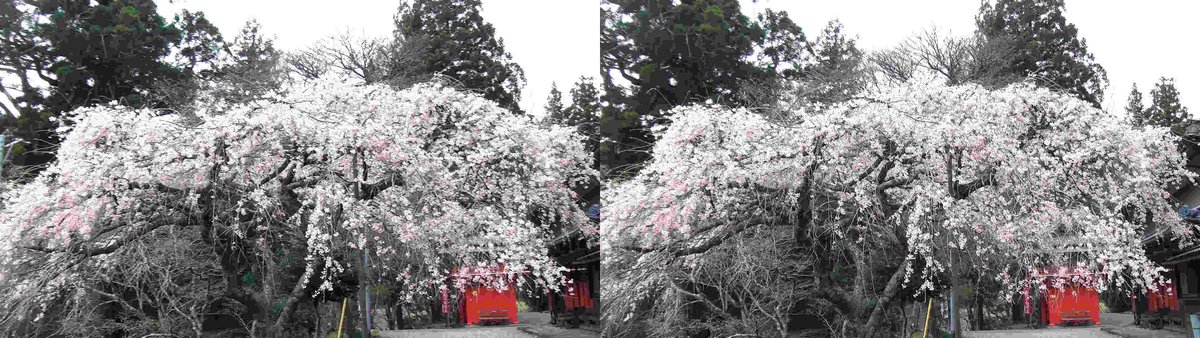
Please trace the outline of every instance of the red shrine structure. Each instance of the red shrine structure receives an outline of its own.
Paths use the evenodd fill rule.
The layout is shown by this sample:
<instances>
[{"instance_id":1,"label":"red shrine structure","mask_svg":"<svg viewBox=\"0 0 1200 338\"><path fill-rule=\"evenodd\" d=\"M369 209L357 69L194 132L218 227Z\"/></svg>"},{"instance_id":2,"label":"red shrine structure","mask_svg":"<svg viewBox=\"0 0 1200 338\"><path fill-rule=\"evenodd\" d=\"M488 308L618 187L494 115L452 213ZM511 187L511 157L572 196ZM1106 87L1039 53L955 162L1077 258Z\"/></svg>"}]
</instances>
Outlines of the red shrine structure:
<instances>
[{"instance_id":1,"label":"red shrine structure","mask_svg":"<svg viewBox=\"0 0 1200 338\"><path fill-rule=\"evenodd\" d=\"M1162 309L1165 309L1171 311L1179 311L1180 307L1178 296L1176 289L1172 282L1168 282L1164 287L1156 291L1153 291L1147 294L1146 297L1148 304L1148 312L1157 312Z\"/></svg>"},{"instance_id":2,"label":"red shrine structure","mask_svg":"<svg viewBox=\"0 0 1200 338\"><path fill-rule=\"evenodd\" d=\"M591 228L593 232L590 236L586 227L564 227L556 228L556 237L551 242L548 249L550 256L567 269L564 276L568 282L557 290L547 289L543 306L534 305L550 312L552 324L573 327L584 325L599 325L599 285L600 255L599 248L590 238L594 236L595 227ZM452 272L459 278L474 280L496 278L507 278L508 288L501 290L476 282L469 282L457 299L459 323L467 325L517 324L517 295L515 282L524 272L506 272L504 266L491 269L467 268ZM598 226L600 207L595 203L586 211L594 226ZM444 291L442 295L442 313L450 313L449 295ZM598 199L598 193L593 198Z\"/></svg>"},{"instance_id":3,"label":"red shrine structure","mask_svg":"<svg viewBox=\"0 0 1200 338\"><path fill-rule=\"evenodd\" d=\"M468 282L456 299L457 303L459 323L466 325L518 324L517 295L515 281L523 273L517 272L509 273L502 267L491 269L466 269L454 272L457 277L478 282ZM583 268L578 266L566 270L567 284L560 286L558 291L547 289L547 296L549 300L549 309L555 324L563 324L577 326L583 323L596 320L597 302L594 298L597 290L595 286L597 268L588 268L585 263ZM484 280L495 281L496 278L506 279L507 288L500 289L477 281ZM448 295L442 292L443 312L449 312Z\"/></svg>"},{"instance_id":4,"label":"red shrine structure","mask_svg":"<svg viewBox=\"0 0 1200 338\"><path fill-rule=\"evenodd\" d=\"M1044 292L1035 296L1027 291L1025 295L1026 313L1038 311L1041 324L1049 326L1076 325L1100 325L1099 292L1093 288L1074 281L1091 278L1094 273L1085 271L1081 271L1072 267L1049 267L1040 269L1030 277L1035 281L1031 284L1044 286Z\"/></svg>"},{"instance_id":5,"label":"red shrine structure","mask_svg":"<svg viewBox=\"0 0 1200 338\"><path fill-rule=\"evenodd\" d=\"M518 324L516 288L515 281L517 275L506 271L504 266L488 269L468 268L454 271L455 277L467 280L467 285L463 287L461 293L456 297L459 323L467 325L510 324ZM494 281L501 279L509 286L505 288L496 288L480 281ZM444 290L442 296L443 312L449 312L448 296Z\"/></svg>"},{"instance_id":6,"label":"red shrine structure","mask_svg":"<svg viewBox=\"0 0 1200 338\"><path fill-rule=\"evenodd\" d=\"M467 288L460 299L459 310L460 322L466 325L509 324L518 324L515 286L500 290L485 286L475 285Z\"/></svg>"},{"instance_id":7,"label":"red shrine structure","mask_svg":"<svg viewBox=\"0 0 1200 338\"><path fill-rule=\"evenodd\" d=\"M1136 293L1131 296L1131 304L1133 304L1133 311L1136 317L1135 324L1141 324L1142 317L1148 315L1152 317L1178 314L1180 306L1177 290L1173 281L1169 281L1155 290L1146 290L1140 293ZM1155 325L1159 328L1166 322L1156 321L1151 318L1147 318Z\"/></svg>"}]
</instances>

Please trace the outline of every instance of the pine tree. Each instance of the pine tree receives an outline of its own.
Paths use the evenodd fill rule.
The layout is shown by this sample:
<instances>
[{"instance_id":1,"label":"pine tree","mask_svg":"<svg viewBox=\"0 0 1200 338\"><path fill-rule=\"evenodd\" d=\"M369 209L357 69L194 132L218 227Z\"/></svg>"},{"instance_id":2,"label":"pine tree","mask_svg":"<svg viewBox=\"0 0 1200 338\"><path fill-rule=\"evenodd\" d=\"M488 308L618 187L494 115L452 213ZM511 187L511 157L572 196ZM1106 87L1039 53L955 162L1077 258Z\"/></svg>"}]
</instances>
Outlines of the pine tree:
<instances>
[{"instance_id":1,"label":"pine tree","mask_svg":"<svg viewBox=\"0 0 1200 338\"><path fill-rule=\"evenodd\" d=\"M833 20L828 23L821 36L814 42L815 48L815 63L807 67L805 79L808 84L805 95L811 101L822 103L830 103L844 100L858 93L865 84L861 71L864 53L856 47L856 41L844 33L844 26L837 20Z\"/></svg>"},{"instance_id":2,"label":"pine tree","mask_svg":"<svg viewBox=\"0 0 1200 338\"><path fill-rule=\"evenodd\" d=\"M1021 77L1031 77L1040 85L1056 90L1070 93L1099 107L1103 92L1108 83L1105 70L1094 59L1093 55L1087 51L1086 41L1077 37L1079 29L1065 20L1063 0L997 0L994 6L985 1L977 18L977 33L990 40L1004 41L1015 47L1015 54L1008 66L1007 73Z\"/></svg>"},{"instance_id":3,"label":"pine tree","mask_svg":"<svg viewBox=\"0 0 1200 338\"><path fill-rule=\"evenodd\" d=\"M200 13L182 12L170 20L159 15L154 0L92 1L44 0L0 1L0 68L12 70L18 81L7 85L18 88L16 95L1 87L0 92L10 96L19 111L19 117L9 116L3 123L6 130L24 141L13 150L13 162L34 169L52 161L60 139L54 131L62 114L77 108L116 101L124 105L161 108L166 105L155 91L157 84L183 82L198 75L218 58L222 41L218 30Z\"/></svg>"},{"instance_id":4,"label":"pine tree","mask_svg":"<svg viewBox=\"0 0 1200 338\"><path fill-rule=\"evenodd\" d=\"M1187 108L1183 106L1179 100L1179 93L1175 87L1173 78L1162 77L1150 92L1151 100L1151 105L1145 109L1146 124L1171 128L1178 133L1180 124L1191 119L1189 114Z\"/></svg>"},{"instance_id":5,"label":"pine tree","mask_svg":"<svg viewBox=\"0 0 1200 338\"><path fill-rule=\"evenodd\" d=\"M566 124L576 126L585 126L592 129L596 128L600 108L599 103L599 93L593 82L592 77L581 76L570 91L571 98L571 102L570 106L566 108L568 118ZM585 135L594 134L594 132L585 134Z\"/></svg>"},{"instance_id":6,"label":"pine tree","mask_svg":"<svg viewBox=\"0 0 1200 338\"><path fill-rule=\"evenodd\" d=\"M552 82L552 84L545 107L546 113L546 119L550 124L563 125L566 119L566 112L562 100L562 93L557 88L556 84Z\"/></svg>"},{"instance_id":7,"label":"pine tree","mask_svg":"<svg viewBox=\"0 0 1200 338\"><path fill-rule=\"evenodd\" d=\"M586 136L585 146L587 151L592 154L597 154L599 142L599 121L600 111L599 92L593 83L593 79L582 75L569 92L572 96L570 106L566 108L568 117L567 124L575 126L580 134Z\"/></svg>"},{"instance_id":8,"label":"pine tree","mask_svg":"<svg viewBox=\"0 0 1200 338\"><path fill-rule=\"evenodd\" d=\"M261 34L261 26L256 20L250 20L244 26L240 34L230 43L225 46L225 52L229 63L217 69L216 79L227 86L218 89L225 98L233 102L242 102L260 97L270 91L280 88L283 83L282 55L274 46L274 40Z\"/></svg>"},{"instance_id":9,"label":"pine tree","mask_svg":"<svg viewBox=\"0 0 1200 338\"><path fill-rule=\"evenodd\" d=\"M569 91L571 102L569 106L563 107L561 94L553 83L550 92L550 96L546 105L548 123L576 128L578 133L588 138L585 145L590 153L595 154L598 146L598 126L600 111L599 92L593 83L593 79L582 75Z\"/></svg>"},{"instance_id":10,"label":"pine tree","mask_svg":"<svg viewBox=\"0 0 1200 338\"><path fill-rule=\"evenodd\" d=\"M763 29L763 40L758 44L759 50L756 54L760 56L759 67L768 69L772 73L776 73L785 78L793 79L801 76L804 65L806 48L810 46L803 31L788 15L787 12L768 9L757 16L757 25Z\"/></svg>"},{"instance_id":11,"label":"pine tree","mask_svg":"<svg viewBox=\"0 0 1200 338\"><path fill-rule=\"evenodd\" d=\"M1138 89L1136 83L1134 83L1130 92L1125 110L1130 116L1132 123L1138 126L1142 126L1146 124L1145 115L1144 116L1145 110L1143 102L1143 95Z\"/></svg>"},{"instance_id":12,"label":"pine tree","mask_svg":"<svg viewBox=\"0 0 1200 338\"><path fill-rule=\"evenodd\" d=\"M738 95L745 84L794 74L795 67L782 66L799 64L804 33L782 12L772 12L756 21L743 14L738 0L604 0L601 5L601 62L605 104L600 121L600 133L606 141L601 147L601 163L615 170L612 175L632 174L649 156L649 150L654 141L649 129L666 121L665 113L674 106L710 101L735 106L742 105L748 100ZM762 50L761 59L753 59L756 50ZM620 85L612 78L617 77L628 85Z\"/></svg>"},{"instance_id":13,"label":"pine tree","mask_svg":"<svg viewBox=\"0 0 1200 338\"><path fill-rule=\"evenodd\" d=\"M232 64L225 67L221 71L236 73L252 73L261 71L263 67L276 65L280 52L274 48L274 41L270 38L263 35L260 31L262 27L255 19L246 22L240 34L229 44L225 45L225 52L230 58Z\"/></svg>"},{"instance_id":14,"label":"pine tree","mask_svg":"<svg viewBox=\"0 0 1200 338\"><path fill-rule=\"evenodd\" d=\"M453 79L466 89L481 91L485 98L492 100L515 112L521 112L518 104L521 90L525 83L524 73L522 69L505 50L503 40L496 37L494 27L485 21L480 12L481 0L422 0L402 3L397 16L395 33L397 42L419 40L424 44L424 66L427 71Z\"/></svg>"}]
</instances>

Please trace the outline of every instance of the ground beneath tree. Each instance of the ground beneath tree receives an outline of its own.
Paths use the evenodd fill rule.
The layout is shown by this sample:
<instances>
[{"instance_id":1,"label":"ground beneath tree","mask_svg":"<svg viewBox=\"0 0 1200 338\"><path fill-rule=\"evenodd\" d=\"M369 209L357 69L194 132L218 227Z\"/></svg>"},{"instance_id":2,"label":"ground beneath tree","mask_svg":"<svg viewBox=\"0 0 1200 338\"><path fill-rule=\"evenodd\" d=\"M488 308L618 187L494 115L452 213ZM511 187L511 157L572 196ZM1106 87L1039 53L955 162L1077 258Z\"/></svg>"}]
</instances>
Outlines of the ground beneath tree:
<instances>
[{"instance_id":1,"label":"ground beneath tree","mask_svg":"<svg viewBox=\"0 0 1200 338\"><path fill-rule=\"evenodd\" d=\"M1163 330L1153 330L1133 325L1134 316L1129 313L1101 313L1100 320L1102 325L1082 327L1059 327L1055 328L976 331L966 333L965 337L980 338L1025 337L1113 337L1133 338L1182 338L1187 337L1186 331L1178 325L1169 325Z\"/></svg>"},{"instance_id":2,"label":"ground beneath tree","mask_svg":"<svg viewBox=\"0 0 1200 338\"><path fill-rule=\"evenodd\" d=\"M1122 337L1135 338L1183 338L1188 337L1185 328L1179 325L1171 324L1160 330L1153 330L1133 325L1134 317L1131 313L1101 313L1102 330Z\"/></svg>"},{"instance_id":3,"label":"ground beneath tree","mask_svg":"<svg viewBox=\"0 0 1200 338\"><path fill-rule=\"evenodd\" d=\"M1121 336L1114 335L1101 330L1101 327L1095 326L1087 327L1064 327L1037 329L1007 330L992 330L967 332L965 337L974 338L1007 338L1011 337L1054 338L1120 338Z\"/></svg>"},{"instance_id":4,"label":"ground beneath tree","mask_svg":"<svg viewBox=\"0 0 1200 338\"><path fill-rule=\"evenodd\" d=\"M592 338L600 337L598 333L582 329L570 329L558 327L549 324L549 315L545 313L531 312L517 314L520 324L496 326L479 326L456 328L444 328L409 330L393 330L381 332L381 337L386 338L470 338L481 337L514 338Z\"/></svg>"},{"instance_id":5,"label":"ground beneath tree","mask_svg":"<svg viewBox=\"0 0 1200 338\"><path fill-rule=\"evenodd\" d=\"M439 329L401 330L382 331L380 337L385 338L464 338L486 337L509 338L537 338L537 336L526 333L519 330L518 326L512 325L507 326L492 326Z\"/></svg>"}]
</instances>

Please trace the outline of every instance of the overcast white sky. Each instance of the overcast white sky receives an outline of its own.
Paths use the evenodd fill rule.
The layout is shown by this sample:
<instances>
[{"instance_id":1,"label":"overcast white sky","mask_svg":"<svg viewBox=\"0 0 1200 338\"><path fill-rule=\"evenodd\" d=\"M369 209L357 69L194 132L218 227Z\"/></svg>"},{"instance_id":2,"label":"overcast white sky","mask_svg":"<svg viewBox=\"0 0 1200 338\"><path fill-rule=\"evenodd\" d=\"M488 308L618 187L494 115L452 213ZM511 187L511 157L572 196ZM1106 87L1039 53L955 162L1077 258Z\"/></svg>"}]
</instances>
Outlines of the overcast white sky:
<instances>
[{"instance_id":1,"label":"overcast white sky","mask_svg":"<svg viewBox=\"0 0 1200 338\"><path fill-rule=\"evenodd\" d=\"M1085 39L1089 50L1107 71L1110 85L1105 92L1104 107L1110 111L1123 111L1132 82L1136 82L1149 105L1149 91L1161 76L1174 77L1184 106L1188 107L1194 117L1200 114L1200 61L1197 57L1197 37L1200 33L1200 2L1180 0L1174 1L1158 0L1125 1L1109 0L1066 0L1066 20L1078 27L1080 36ZM860 48L874 49L891 47L914 33L936 25L957 35L968 35L974 32L974 18L981 6L978 0L926 0L892 1L844 0L832 1L792 0L741 0L743 12L752 17L764 8L787 11L790 17L800 25L810 37L818 36L828 20L839 19L851 35L857 35Z\"/></svg>"},{"instance_id":2,"label":"overcast white sky","mask_svg":"<svg viewBox=\"0 0 1200 338\"><path fill-rule=\"evenodd\" d=\"M556 82L564 94L581 75L596 77L599 72L599 0L483 0L483 17L495 27L497 35L503 39L506 49L525 71L527 84L522 92L521 107L526 111L541 115L551 83ZM227 40L237 35L246 21L252 18L257 19L267 35L275 37L277 46L286 50L302 48L322 38L346 31L365 36L389 36L393 29L393 18L400 4L399 0L290 1L284 0L176 0L172 3L159 1L159 13L169 18L183 8L195 11L203 11L208 19L218 27Z\"/></svg>"},{"instance_id":3,"label":"overcast white sky","mask_svg":"<svg viewBox=\"0 0 1200 338\"><path fill-rule=\"evenodd\" d=\"M1131 83L1136 82L1146 95L1160 76L1175 77L1184 105L1200 116L1200 65L1195 35L1200 34L1200 2L1187 1L1145 0L1136 2L1109 0L1067 0L1066 19L1078 27L1090 50L1109 73L1110 86L1105 92L1105 108L1118 112L1124 106ZM526 72L527 84L522 93L521 105L525 110L541 114L551 82L556 82L564 93L580 75L595 76L599 73L599 0L483 0L483 15L496 29L509 51ZM267 34L275 37L279 47L286 49L302 48L320 39L346 30L366 36L385 36L390 34L399 0L343 0L335 2L270 0L176 0L159 2L161 13L168 17L182 8L204 11L228 38L235 36L247 19L256 18ZM810 36L817 36L828 20L839 18L864 49L876 49L892 46L913 33L936 25L957 35L972 34L979 2L972 0L916 0L906 1L854 0L825 1L809 0L742 0L744 12L751 16L766 7L788 11Z\"/></svg>"}]
</instances>

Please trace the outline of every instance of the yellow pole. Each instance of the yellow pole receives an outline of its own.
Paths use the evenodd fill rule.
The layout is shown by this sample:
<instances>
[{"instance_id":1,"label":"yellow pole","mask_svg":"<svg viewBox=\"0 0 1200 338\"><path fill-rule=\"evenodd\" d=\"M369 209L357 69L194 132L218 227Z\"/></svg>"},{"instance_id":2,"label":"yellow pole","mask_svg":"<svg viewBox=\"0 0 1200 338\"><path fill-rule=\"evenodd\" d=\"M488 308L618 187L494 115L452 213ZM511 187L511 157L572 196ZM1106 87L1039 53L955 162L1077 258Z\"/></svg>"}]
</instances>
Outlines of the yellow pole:
<instances>
[{"instance_id":1,"label":"yellow pole","mask_svg":"<svg viewBox=\"0 0 1200 338\"><path fill-rule=\"evenodd\" d=\"M340 338L342 337L341 332L342 332L342 328L345 316L345 312L347 301L348 299L344 298L343 303L341 314L341 319L340 317L337 333L337 337Z\"/></svg>"},{"instance_id":2,"label":"yellow pole","mask_svg":"<svg viewBox=\"0 0 1200 338\"><path fill-rule=\"evenodd\" d=\"M922 338L926 338L927 337L929 321L931 313L932 299L933 298L930 298L927 307L927 314L924 328L922 336Z\"/></svg>"}]
</instances>

